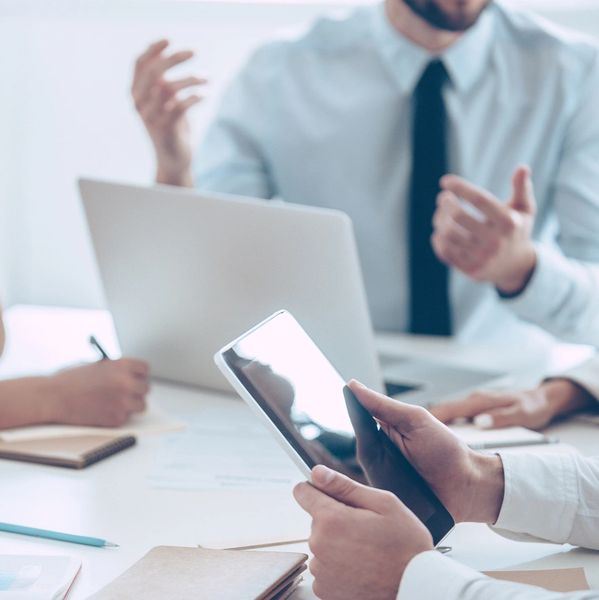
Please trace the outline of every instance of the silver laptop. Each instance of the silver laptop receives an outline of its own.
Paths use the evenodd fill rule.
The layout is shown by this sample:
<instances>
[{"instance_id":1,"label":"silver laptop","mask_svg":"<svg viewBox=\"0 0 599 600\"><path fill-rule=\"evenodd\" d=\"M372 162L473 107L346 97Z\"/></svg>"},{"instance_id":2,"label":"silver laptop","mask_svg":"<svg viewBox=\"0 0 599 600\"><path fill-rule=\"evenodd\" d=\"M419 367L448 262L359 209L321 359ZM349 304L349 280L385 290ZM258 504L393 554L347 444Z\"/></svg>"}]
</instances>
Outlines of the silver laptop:
<instances>
[{"instance_id":1,"label":"silver laptop","mask_svg":"<svg viewBox=\"0 0 599 600\"><path fill-rule=\"evenodd\" d=\"M282 307L292 312L345 378L355 377L379 390L383 387L351 221L343 212L229 196L204 195L190 190L166 186L150 188L81 179L79 185L108 307L112 314L123 354L145 358L158 378L220 390L230 390L225 379L214 365L213 354L223 345Z\"/></svg>"},{"instance_id":2,"label":"silver laptop","mask_svg":"<svg viewBox=\"0 0 599 600\"><path fill-rule=\"evenodd\" d=\"M113 317L122 352L149 361L154 377L219 390L231 389L213 362L213 352L280 309L290 311L345 379L356 378L376 390L384 390L351 219L339 211L223 195L205 195L193 190L168 186L144 187L81 179L80 189L108 306ZM386 360L382 365L390 383L386 391L409 401L426 405L442 397L453 397L495 378L498 374L445 366L409 358Z\"/></svg>"}]
</instances>

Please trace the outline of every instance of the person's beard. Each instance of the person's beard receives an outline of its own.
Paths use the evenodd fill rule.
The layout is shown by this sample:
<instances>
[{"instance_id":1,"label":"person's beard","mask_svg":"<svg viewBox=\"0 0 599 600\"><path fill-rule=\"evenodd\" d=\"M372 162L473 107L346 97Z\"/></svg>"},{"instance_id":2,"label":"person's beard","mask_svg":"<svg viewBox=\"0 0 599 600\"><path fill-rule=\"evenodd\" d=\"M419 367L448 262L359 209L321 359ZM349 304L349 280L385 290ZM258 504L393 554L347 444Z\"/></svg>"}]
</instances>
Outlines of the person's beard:
<instances>
[{"instance_id":1,"label":"person's beard","mask_svg":"<svg viewBox=\"0 0 599 600\"><path fill-rule=\"evenodd\" d=\"M441 30L461 32L468 29L475 24L481 14L493 0L486 0L478 12L472 13L461 12L455 15L445 11L438 5L437 0L399 0L404 2L412 11L434 27Z\"/></svg>"}]
</instances>

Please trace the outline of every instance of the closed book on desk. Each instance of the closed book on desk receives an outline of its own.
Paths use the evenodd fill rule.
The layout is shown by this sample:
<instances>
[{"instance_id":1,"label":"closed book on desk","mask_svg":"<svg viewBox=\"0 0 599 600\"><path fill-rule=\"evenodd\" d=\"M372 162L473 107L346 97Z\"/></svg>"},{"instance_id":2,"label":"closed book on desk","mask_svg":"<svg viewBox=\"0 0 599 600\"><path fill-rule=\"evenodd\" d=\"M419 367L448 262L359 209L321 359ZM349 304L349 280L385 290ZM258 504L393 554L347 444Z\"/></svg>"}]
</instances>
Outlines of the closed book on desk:
<instances>
[{"instance_id":1,"label":"closed book on desk","mask_svg":"<svg viewBox=\"0 0 599 600\"><path fill-rule=\"evenodd\" d=\"M160 546L153 549L122 575L88 600L127 600L140 597L146 600L163 600L168 599L189 600L283 600L289 597L301 580L301 573L305 570L306 554L277 552L214 550L210 549Z\"/></svg>"},{"instance_id":2,"label":"closed book on desk","mask_svg":"<svg viewBox=\"0 0 599 600\"><path fill-rule=\"evenodd\" d=\"M80 436L54 437L7 442L0 440L0 458L78 469L88 466L135 444L135 437L131 436L99 435L82 435Z\"/></svg>"}]
</instances>

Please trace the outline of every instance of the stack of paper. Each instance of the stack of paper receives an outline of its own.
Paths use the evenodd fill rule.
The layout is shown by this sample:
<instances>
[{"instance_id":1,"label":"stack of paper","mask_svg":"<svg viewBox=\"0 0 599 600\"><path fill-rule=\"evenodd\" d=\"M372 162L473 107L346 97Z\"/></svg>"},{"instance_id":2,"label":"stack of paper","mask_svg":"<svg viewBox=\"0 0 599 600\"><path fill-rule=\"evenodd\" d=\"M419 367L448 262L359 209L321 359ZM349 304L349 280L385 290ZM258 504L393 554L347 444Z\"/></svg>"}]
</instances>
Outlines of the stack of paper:
<instances>
[{"instance_id":1,"label":"stack of paper","mask_svg":"<svg viewBox=\"0 0 599 600\"><path fill-rule=\"evenodd\" d=\"M548 437L539 432L530 430L523 427L511 427L491 430L481 429L471 424L462 424L458 425L453 425L449 428L469 446L474 449L487 449L526 446L553 443L557 440Z\"/></svg>"},{"instance_id":2,"label":"stack of paper","mask_svg":"<svg viewBox=\"0 0 599 600\"><path fill-rule=\"evenodd\" d=\"M67 594L81 567L81 561L70 557L62 556L35 556L13 555L0 555L0 600L62 600Z\"/></svg>"}]
</instances>

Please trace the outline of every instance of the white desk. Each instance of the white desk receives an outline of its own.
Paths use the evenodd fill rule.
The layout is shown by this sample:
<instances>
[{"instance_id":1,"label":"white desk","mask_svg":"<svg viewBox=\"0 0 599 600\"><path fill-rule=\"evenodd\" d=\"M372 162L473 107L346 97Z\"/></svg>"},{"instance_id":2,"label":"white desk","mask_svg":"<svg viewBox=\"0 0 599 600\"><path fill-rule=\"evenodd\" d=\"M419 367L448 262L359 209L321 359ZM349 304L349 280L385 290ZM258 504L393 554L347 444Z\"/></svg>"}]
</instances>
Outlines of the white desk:
<instances>
[{"instance_id":1,"label":"white desk","mask_svg":"<svg viewBox=\"0 0 599 600\"><path fill-rule=\"evenodd\" d=\"M162 444L161 436L141 437L136 447L80 472L0 460L0 520L102 537L121 544L118 549L100 549L0 533L0 553L64 554L82 557L83 567L72 592L73 600L85 598L120 574L152 547L158 545L201 545L221 547L305 538L309 530L308 517L294 504L290 489L271 491L186 491L153 488L146 480ZM50 370L62 365L96 357L87 345L87 337L92 332L98 335L109 351L116 352L117 347L111 321L104 312L22 307L12 307L5 316L9 337L5 359L0 368L0 376ZM448 539L455 558L478 569L517 567L525 563L545 567L558 566L585 566L591 584L599 588L599 554L546 544L521 544L504 539L482 525L459 525ZM475 363L481 367L514 368L526 361L535 363L537 369L566 367L588 356L589 349L564 346L546 348L532 359L530 349L522 350L519 357L496 348L461 347L435 341L385 337L379 343L387 353L395 349L429 357L442 355L462 364ZM150 398L164 410L183 417L191 415L207 423L217 423L228 413L254 424L253 416L238 399L187 388L156 384ZM588 454L599 453L599 431L590 426L570 423L551 428L553 433ZM295 598L313 598L308 577ZM306 544L284 545L280 549L306 551ZM273 443L272 452L283 452Z\"/></svg>"}]
</instances>

